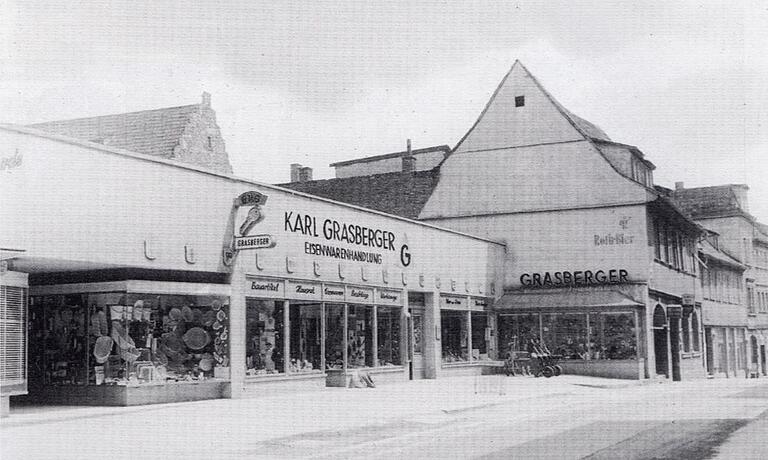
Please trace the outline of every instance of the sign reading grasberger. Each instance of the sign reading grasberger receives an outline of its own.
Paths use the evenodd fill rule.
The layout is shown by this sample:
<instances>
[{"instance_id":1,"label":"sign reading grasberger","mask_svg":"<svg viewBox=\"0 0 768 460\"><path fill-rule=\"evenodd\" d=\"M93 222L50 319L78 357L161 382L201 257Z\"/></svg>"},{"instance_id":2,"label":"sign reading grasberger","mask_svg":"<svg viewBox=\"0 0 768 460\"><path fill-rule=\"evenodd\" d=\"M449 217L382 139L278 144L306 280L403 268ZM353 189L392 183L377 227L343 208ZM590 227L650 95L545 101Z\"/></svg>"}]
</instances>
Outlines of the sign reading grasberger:
<instances>
[{"instance_id":1,"label":"sign reading grasberger","mask_svg":"<svg viewBox=\"0 0 768 460\"><path fill-rule=\"evenodd\" d=\"M624 269L612 269L604 270L601 269L593 271L589 270L579 271L546 272L542 273L525 273L520 276L520 282L523 287L547 287L570 286L584 286L595 285L616 284L629 282L628 277L628 271Z\"/></svg>"},{"instance_id":2,"label":"sign reading grasberger","mask_svg":"<svg viewBox=\"0 0 768 460\"><path fill-rule=\"evenodd\" d=\"M319 221L317 217L311 215L285 211L284 216L284 231L315 238L321 238L329 242L360 246L375 249L373 251L313 242L305 240L304 247L305 254L318 255L340 259L365 262L379 264L383 264L383 254L375 250L396 252L396 237L394 233L383 229L370 227L353 223L343 222L329 218ZM410 255L407 245L403 245L399 248L401 262L406 266L410 264Z\"/></svg>"}]
</instances>

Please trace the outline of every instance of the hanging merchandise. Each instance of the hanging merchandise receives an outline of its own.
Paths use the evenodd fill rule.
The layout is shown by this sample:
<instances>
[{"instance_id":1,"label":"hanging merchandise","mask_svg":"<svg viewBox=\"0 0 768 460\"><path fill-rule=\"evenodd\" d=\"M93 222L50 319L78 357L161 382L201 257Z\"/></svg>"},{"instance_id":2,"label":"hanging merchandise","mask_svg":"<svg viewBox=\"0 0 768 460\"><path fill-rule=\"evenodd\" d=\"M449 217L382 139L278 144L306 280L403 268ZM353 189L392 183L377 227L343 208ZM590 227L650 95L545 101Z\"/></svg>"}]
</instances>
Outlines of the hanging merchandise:
<instances>
[{"instance_id":1,"label":"hanging merchandise","mask_svg":"<svg viewBox=\"0 0 768 460\"><path fill-rule=\"evenodd\" d=\"M195 350L199 350L204 348L210 341L210 337L206 331L199 327L193 327L186 332L183 337L183 341L190 349Z\"/></svg>"},{"instance_id":2,"label":"hanging merchandise","mask_svg":"<svg viewBox=\"0 0 768 460\"><path fill-rule=\"evenodd\" d=\"M96 341L94 347L93 354L95 358L97 363L102 364L107 361L113 347L114 342L111 337L107 336L100 336Z\"/></svg>"},{"instance_id":3,"label":"hanging merchandise","mask_svg":"<svg viewBox=\"0 0 768 460\"><path fill-rule=\"evenodd\" d=\"M192 310L189 306L184 306L181 311L181 315L184 321L188 322L192 322L194 319L194 314Z\"/></svg>"}]
</instances>

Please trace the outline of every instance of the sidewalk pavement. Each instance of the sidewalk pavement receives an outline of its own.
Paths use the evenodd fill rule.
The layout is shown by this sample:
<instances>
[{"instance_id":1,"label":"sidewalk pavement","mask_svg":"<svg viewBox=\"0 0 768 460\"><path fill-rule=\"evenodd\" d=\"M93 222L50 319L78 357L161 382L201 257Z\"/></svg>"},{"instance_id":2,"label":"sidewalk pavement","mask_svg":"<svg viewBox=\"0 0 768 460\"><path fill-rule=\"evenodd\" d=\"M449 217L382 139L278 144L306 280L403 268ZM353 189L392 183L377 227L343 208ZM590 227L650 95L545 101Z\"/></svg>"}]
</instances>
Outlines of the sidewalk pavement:
<instances>
[{"instance_id":1,"label":"sidewalk pavement","mask_svg":"<svg viewBox=\"0 0 768 460\"><path fill-rule=\"evenodd\" d=\"M328 402L334 401L336 406L349 411L357 407L366 407L366 417L386 415L387 419L430 413L453 413L547 395L567 393L577 387L608 388L620 388L652 383L647 380L642 381L610 379L584 376L566 375L549 379L525 377L496 376L453 377L436 380L423 380L383 385L376 388L349 389L339 388L325 388L317 390L271 396L266 395L237 400L214 400L126 407L46 405L12 405L10 417L0 420L0 427L22 426L127 414L138 412L145 414L152 412L173 412L187 406L194 406L198 410L207 405L216 406L225 405L229 402L239 405L258 407L272 407L273 411L291 407L291 412L297 409L318 406L320 400Z\"/></svg>"}]
</instances>

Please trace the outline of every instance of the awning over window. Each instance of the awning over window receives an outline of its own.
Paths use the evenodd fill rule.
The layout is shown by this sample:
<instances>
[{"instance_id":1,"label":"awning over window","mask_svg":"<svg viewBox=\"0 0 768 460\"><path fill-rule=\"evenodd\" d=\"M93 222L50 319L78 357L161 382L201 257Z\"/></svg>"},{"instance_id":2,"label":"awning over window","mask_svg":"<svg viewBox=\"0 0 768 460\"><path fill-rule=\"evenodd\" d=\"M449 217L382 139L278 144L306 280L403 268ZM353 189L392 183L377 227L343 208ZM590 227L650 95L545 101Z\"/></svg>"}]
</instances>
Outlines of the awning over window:
<instances>
[{"instance_id":1,"label":"awning over window","mask_svg":"<svg viewBox=\"0 0 768 460\"><path fill-rule=\"evenodd\" d=\"M512 292L506 293L495 304L495 310L540 309L544 309L568 307L629 307L642 306L643 304L618 291L612 290L602 290L598 291L571 291L531 293L518 293Z\"/></svg>"}]
</instances>

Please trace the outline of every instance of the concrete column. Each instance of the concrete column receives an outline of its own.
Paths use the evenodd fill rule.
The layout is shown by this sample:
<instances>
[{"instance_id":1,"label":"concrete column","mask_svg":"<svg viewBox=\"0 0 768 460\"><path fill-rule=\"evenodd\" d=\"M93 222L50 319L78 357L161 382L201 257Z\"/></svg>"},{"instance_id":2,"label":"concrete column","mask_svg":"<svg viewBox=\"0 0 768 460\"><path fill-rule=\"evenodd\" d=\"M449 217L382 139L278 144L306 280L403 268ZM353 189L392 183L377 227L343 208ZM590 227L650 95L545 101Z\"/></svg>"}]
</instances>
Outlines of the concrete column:
<instances>
[{"instance_id":1,"label":"concrete column","mask_svg":"<svg viewBox=\"0 0 768 460\"><path fill-rule=\"evenodd\" d=\"M243 265L243 258L237 257L230 280L230 331L229 335L230 347L230 369L231 389L230 398L238 399L243 397L245 381L246 339L246 309L245 288L246 284L245 271Z\"/></svg>"},{"instance_id":2,"label":"concrete column","mask_svg":"<svg viewBox=\"0 0 768 460\"><path fill-rule=\"evenodd\" d=\"M434 291L425 295L425 303L423 333L423 353L425 378L431 379L435 379L439 377L442 361L442 349L440 323L440 300L439 291Z\"/></svg>"},{"instance_id":3,"label":"concrete column","mask_svg":"<svg viewBox=\"0 0 768 460\"><path fill-rule=\"evenodd\" d=\"M289 325L290 317L290 310L289 312L290 302L287 300L283 300L283 346L284 366L283 372L287 374L289 373L290 365L290 329Z\"/></svg>"},{"instance_id":4,"label":"concrete column","mask_svg":"<svg viewBox=\"0 0 768 460\"><path fill-rule=\"evenodd\" d=\"M0 418L4 418L9 416L10 409L9 408L9 401L10 397L8 396L2 396L4 397L0 397Z\"/></svg>"}]
</instances>

